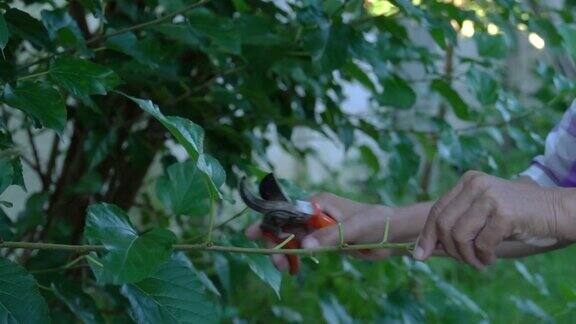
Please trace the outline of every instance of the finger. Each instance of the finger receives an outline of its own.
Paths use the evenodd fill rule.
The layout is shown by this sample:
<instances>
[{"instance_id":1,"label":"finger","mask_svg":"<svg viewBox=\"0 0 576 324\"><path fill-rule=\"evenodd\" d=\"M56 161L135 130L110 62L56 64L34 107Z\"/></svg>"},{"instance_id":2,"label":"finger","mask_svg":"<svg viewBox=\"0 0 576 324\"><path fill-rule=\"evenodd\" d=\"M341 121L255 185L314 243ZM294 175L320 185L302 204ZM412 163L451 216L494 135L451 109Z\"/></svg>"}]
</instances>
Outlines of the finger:
<instances>
[{"instance_id":1,"label":"finger","mask_svg":"<svg viewBox=\"0 0 576 324\"><path fill-rule=\"evenodd\" d=\"M459 252L457 247L458 243L455 239L455 235L459 235L455 229L455 224L461 219L467 217L466 212L469 211L479 193L474 191L464 190L464 188L446 205L437 218L436 224L438 241L443 245L447 253L458 260L462 261L462 257Z\"/></svg>"},{"instance_id":2,"label":"finger","mask_svg":"<svg viewBox=\"0 0 576 324\"><path fill-rule=\"evenodd\" d=\"M280 254L274 254L270 257L275 267L280 271L284 272L289 270L289 263L287 258L286 255ZM265 246L268 248L274 248L277 244L274 240L267 238L263 241L265 241Z\"/></svg>"},{"instance_id":3,"label":"finger","mask_svg":"<svg viewBox=\"0 0 576 324\"><path fill-rule=\"evenodd\" d=\"M343 222L346 216L342 211L342 210L335 206L331 204L322 204L315 201L314 201L318 206L322 212L326 213L329 216L338 222Z\"/></svg>"},{"instance_id":4,"label":"finger","mask_svg":"<svg viewBox=\"0 0 576 324\"><path fill-rule=\"evenodd\" d=\"M457 220L453 230L453 238L456 244L457 251L462 260L478 269L484 268L485 264L480 261L476 255L474 245L474 241L479 233L485 225L492 209L490 204L486 201L482 199L476 199L465 213L463 217Z\"/></svg>"},{"instance_id":5,"label":"finger","mask_svg":"<svg viewBox=\"0 0 576 324\"><path fill-rule=\"evenodd\" d=\"M262 238L263 236L263 234L260 228L261 222L257 222L252 224L245 230L245 235L251 240L257 240Z\"/></svg>"},{"instance_id":6,"label":"finger","mask_svg":"<svg viewBox=\"0 0 576 324\"><path fill-rule=\"evenodd\" d=\"M445 195L436 202L432 207L426 220L425 225L418 239L418 244L415 249L413 255L414 258L422 261L431 256L437 244L438 240L436 225L436 221L445 205L462 190L463 185L460 181Z\"/></svg>"},{"instance_id":7,"label":"finger","mask_svg":"<svg viewBox=\"0 0 576 324\"><path fill-rule=\"evenodd\" d=\"M322 246L337 246L340 242L340 235L338 226L330 226L314 231L302 240L302 246L305 248L316 248ZM356 219L351 218L342 222L342 236L345 243L355 243L361 232L360 222Z\"/></svg>"},{"instance_id":8,"label":"finger","mask_svg":"<svg viewBox=\"0 0 576 324\"><path fill-rule=\"evenodd\" d=\"M314 195L311 199L311 201L317 203L321 208L324 211L337 220L342 221L344 217L350 216L355 214L365 208L367 208L365 204L360 203L329 193L319 193L321 194Z\"/></svg>"},{"instance_id":9,"label":"finger","mask_svg":"<svg viewBox=\"0 0 576 324\"><path fill-rule=\"evenodd\" d=\"M418 260L424 260L431 256L434 251L438 239L438 235L436 226L437 219L441 214L446 206L463 190L465 184L472 181L482 175L482 172L470 171L465 173L454 187L435 204L431 209L421 234L418 240L418 246L414 249L413 257ZM449 245L448 249L452 249Z\"/></svg>"},{"instance_id":10,"label":"finger","mask_svg":"<svg viewBox=\"0 0 576 324\"><path fill-rule=\"evenodd\" d=\"M356 258L363 260L370 261L375 261L384 259L393 256L395 252L393 249L380 249L376 250L372 250L364 252L358 251L351 251L350 254Z\"/></svg>"},{"instance_id":11,"label":"finger","mask_svg":"<svg viewBox=\"0 0 576 324\"><path fill-rule=\"evenodd\" d=\"M496 259L496 248L503 240L507 232L507 228L503 224L499 224L494 217L489 217L486 223L474 241L474 248L478 259L485 265L489 265L494 263Z\"/></svg>"}]
</instances>

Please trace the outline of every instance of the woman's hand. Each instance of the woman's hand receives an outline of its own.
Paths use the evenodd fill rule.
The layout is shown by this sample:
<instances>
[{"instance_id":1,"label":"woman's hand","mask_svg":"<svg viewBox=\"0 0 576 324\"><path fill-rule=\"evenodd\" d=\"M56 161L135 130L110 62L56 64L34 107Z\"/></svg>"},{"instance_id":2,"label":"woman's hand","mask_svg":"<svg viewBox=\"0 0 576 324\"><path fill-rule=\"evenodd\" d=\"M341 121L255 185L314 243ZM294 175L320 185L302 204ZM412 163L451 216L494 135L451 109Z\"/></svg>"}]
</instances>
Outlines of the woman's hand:
<instances>
[{"instance_id":1,"label":"woman's hand","mask_svg":"<svg viewBox=\"0 0 576 324\"><path fill-rule=\"evenodd\" d=\"M574 241L576 237L576 194L572 189L547 188L523 181L510 181L472 171L466 173L454 188L438 201L431 209L414 254L415 259L424 260L431 256L436 247L442 247L448 255L480 268L493 263L496 257L496 247L504 240L519 240L533 245L548 246Z\"/></svg>"},{"instance_id":2,"label":"woman's hand","mask_svg":"<svg viewBox=\"0 0 576 324\"><path fill-rule=\"evenodd\" d=\"M413 241L416 235L422 227L422 223L412 231L412 237L401 234L401 228L405 227L407 219L400 220L396 209L380 205L363 204L328 193L323 193L314 197L312 201L317 203L321 209L342 224L344 241L350 244L373 243L380 242L383 237L387 219L390 219L390 226L389 241L396 242ZM293 233L301 240L303 248L314 248L322 246L338 246L340 238L337 225L314 231ZM397 252L392 250L372 250L363 252L355 251L349 253L362 259L375 260L387 257ZM254 240L263 238L259 222L249 227L246 231L247 237ZM285 255L272 255L272 260L279 270L288 270L288 262ZM267 242L267 246L274 246L274 242Z\"/></svg>"}]
</instances>

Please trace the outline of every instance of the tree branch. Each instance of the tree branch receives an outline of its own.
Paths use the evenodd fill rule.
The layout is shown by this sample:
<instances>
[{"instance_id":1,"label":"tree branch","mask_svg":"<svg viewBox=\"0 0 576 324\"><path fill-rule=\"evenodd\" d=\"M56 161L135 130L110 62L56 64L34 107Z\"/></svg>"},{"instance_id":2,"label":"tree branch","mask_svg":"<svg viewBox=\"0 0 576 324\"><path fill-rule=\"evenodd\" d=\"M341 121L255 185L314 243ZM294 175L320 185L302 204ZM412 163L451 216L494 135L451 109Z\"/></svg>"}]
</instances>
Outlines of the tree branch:
<instances>
[{"instance_id":1,"label":"tree branch","mask_svg":"<svg viewBox=\"0 0 576 324\"><path fill-rule=\"evenodd\" d=\"M320 253L363 250L384 249L400 249L411 250L414 246L415 242L401 243L384 243L360 244L342 246L331 246L308 249L282 249L281 251L273 248L254 248L231 246L196 244L176 244L172 246L175 251L195 251L218 252L240 253L251 254L279 254L302 255L310 255ZM6 241L0 244L0 248L36 250L67 251L71 251L83 254L91 252L103 252L107 249L102 245L73 245L35 242L18 242Z\"/></svg>"}]
</instances>

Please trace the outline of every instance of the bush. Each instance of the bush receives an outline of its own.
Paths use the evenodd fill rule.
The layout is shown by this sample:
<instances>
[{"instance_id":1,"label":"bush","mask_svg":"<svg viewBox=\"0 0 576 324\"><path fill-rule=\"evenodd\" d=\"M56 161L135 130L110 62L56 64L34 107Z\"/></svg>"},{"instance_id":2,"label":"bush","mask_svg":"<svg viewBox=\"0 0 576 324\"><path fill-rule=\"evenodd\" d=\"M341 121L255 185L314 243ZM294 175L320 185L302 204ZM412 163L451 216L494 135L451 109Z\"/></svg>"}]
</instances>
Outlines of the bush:
<instances>
[{"instance_id":1,"label":"bush","mask_svg":"<svg viewBox=\"0 0 576 324\"><path fill-rule=\"evenodd\" d=\"M333 255L322 255L318 264L308 259L300 276L282 278L265 255L248 253L256 247L244 239L241 228L259 216L246 213L236 200L236 181L245 174L257 178L274 166L266 149L275 146L283 149L305 166L299 176L311 190L328 189L363 201L399 204L437 197L466 169L479 169L507 178L522 170L541 149L545 135L574 94L572 60L576 32L572 10L529 1L353 1L164 0L126 1L81 0L77 1L7 1L0 3L1 191L5 197L27 198L22 209L3 198L0 219L1 253L0 272L0 317L9 322L102 322L269 322L272 318L285 322L313 321L322 316L327 322L428 321L551 319L547 311L566 316L571 297L560 284L549 290L541 277L519 262L496 267L492 274L476 274L441 260L432 267L404 259L370 265ZM323 149L297 139L305 131L346 153L346 167L323 169L331 176L322 183L306 183L311 158L322 159ZM361 87L369 98L362 112L344 109L352 87ZM508 278L510 298L493 297L501 278ZM552 292L559 303L539 306L535 301L547 299ZM562 263L552 258L549 274L564 268ZM536 293L521 292L526 281L539 289ZM496 276L490 285L482 286L476 278L489 279ZM528 72L516 57L528 62Z\"/></svg>"}]
</instances>

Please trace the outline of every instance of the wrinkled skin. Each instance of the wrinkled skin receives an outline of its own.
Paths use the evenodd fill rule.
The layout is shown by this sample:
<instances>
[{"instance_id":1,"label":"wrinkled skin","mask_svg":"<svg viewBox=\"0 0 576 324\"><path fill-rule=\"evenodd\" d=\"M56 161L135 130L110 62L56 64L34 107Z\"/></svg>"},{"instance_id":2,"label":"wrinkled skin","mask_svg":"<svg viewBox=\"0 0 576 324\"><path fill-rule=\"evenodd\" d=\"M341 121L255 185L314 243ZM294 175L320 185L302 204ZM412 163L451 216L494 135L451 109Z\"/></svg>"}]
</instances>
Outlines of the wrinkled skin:
<instances>
[{"instance_id":1,"label":"wrinkled skin","mask_svg":"<svg viewBox=\"0 0 576 324\"><path fill-rule=\"evenodd\" d=\"M455 186L432 207L414 253L416 259L425 260L432 255L438 244L442 246L447 254L478 268L482 268L494 262L496 258L496 248L505 240L518 240L544 246L551 246L561 242L572 242L576 237L576 210L569 207L575 200L574 189L547 188L523 181L511 181L487 175L481 172L470 171L466 173Z\"/></svg>"},{"instance_id":2,"label":"wrinkled skin","mask_svg":"<svg viewBox=\"0 0 576 324\"><path fill-rule=\"evenodd\" d=\"M447 194L436 202L426 202L399 208L360 203L328 193L319 194L312 199L326 212L342 224L344 240L350 244L373 243L381 241L387 221L390 222L389 242L419 242L413 256L419 260L425 260L431 256L449 256L480 269L494 262L497 257L519 257L547 251L565 246L576 239L576 189L543 188L528 179L506 180L473 171L465 174ZM339 242L338 230L336 226L313 231L298 230L293 233L301 240L304 248L313 248L321 246L336 246ZM368 260L380 260L391 256L405 254L406 251L384 249L362 252L347 252L356 257ZM254 240L264 239L257 223L250 226L246 231L247 236ZM281 270L288 270L288 262L284 255L272 255L275 266ZM266 242L267 246L272 247L276 243Z\"/></svg>"}]
</instances>

